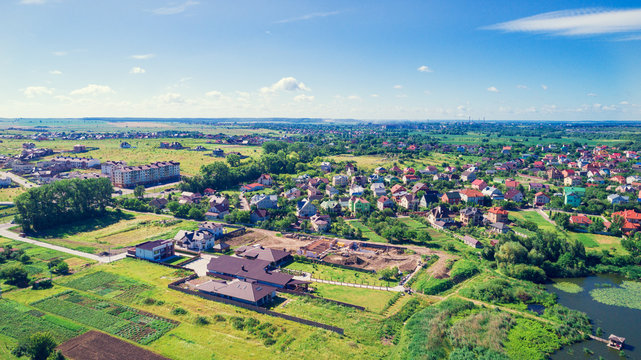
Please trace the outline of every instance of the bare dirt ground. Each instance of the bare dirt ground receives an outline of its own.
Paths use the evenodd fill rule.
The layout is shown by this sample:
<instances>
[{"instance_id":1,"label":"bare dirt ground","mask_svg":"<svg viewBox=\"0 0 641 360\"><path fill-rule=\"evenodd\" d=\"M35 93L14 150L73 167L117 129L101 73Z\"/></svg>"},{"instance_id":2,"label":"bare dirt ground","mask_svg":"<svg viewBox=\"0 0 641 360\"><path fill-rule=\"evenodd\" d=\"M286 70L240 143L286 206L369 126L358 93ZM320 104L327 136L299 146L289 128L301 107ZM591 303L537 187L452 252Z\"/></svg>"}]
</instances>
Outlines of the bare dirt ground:
<instances>
[{"instance_id":1,"label":"bare dirt ground","mask_svg":"<svg viewBox=\"0 0 641 360\"><path fill-rule=\"evenodd\" d=\"M425 271L436 279L449 278L449 269L447 269L447 264L448 260L456 258L455 256L447 253L438 251L434 251L440 258Z\"/></svg>"},{"instance_id":2,"label":"bare dirt ground","mask_svg":"<svg viewBox=\"0 0 641 360\"><path fill-rule=\"evenodd\" d=\"M427 270L434 276L447 277L448 271L446 268L446 261L454 256L441 251L415 246L401 246L407 249L411 250L415 253L401 252L395 249L385 250L366 248L369 252L360 252L350 251L347 257L340 254L334 254L326 256L324 260L330 262L359 267L365 269L378 271L379 270L396 266L402 271L413 271L421 260L421 255L431 255L435 254L439 256L439 260ZM252 228L246 234L230 239L227 243L233 247L244 245L252 245L259 244L262 246L278 249L284 249L291 252L295 252L301 247L309 244L314 240L307 240L290 238L283 236L276 236L276 232L267 230ZM339 241L347 243L353 242L354 240L339 239Z\"/></svg>"}]
</instances>

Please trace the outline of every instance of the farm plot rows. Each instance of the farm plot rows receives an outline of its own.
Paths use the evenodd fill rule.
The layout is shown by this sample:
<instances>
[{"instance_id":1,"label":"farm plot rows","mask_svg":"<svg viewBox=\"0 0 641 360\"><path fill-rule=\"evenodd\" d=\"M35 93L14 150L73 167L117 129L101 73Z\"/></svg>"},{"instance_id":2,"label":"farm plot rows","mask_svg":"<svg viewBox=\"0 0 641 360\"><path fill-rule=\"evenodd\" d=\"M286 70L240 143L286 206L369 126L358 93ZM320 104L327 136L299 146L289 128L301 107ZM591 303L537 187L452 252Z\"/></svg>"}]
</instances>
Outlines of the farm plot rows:
<instances>
[{"instance_id":1,"label":"farm plot rows","mask_svg":"<svg viewBox=\"0 0 641 360\"><path fill-rule=\"evenodd\" d=\"M144 345L152 342L177 326L178 322L149 313L102 299L79 293L75 291L66 291L59 294L37 301L31 305L37 308L61 316L72 319L78 322Z\"/></svg>"}]
</instances>

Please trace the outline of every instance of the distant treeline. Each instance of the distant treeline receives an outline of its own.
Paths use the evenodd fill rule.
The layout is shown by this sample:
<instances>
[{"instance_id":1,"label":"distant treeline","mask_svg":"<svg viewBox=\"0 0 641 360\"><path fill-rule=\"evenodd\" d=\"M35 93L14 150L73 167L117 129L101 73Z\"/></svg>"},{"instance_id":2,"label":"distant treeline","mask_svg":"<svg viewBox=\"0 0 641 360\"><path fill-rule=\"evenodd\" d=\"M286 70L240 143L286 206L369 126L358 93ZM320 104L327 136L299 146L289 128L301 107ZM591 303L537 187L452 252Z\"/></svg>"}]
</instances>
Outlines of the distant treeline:
<instances>
[{"instance_id":1,"label":"distant treeline","mask_svg":"<svg viewBox=\"0 0 641 360\"><path fill-rule=\"evenodd\" d=\"M108 178L80 180L82 179L63 180L39 187L30 189L16 198L16 207L18 211L17 222L22 225L23 231L38 231L63 224L71 223L75 221L99 216L105 213L107 205L111 204L113 188Z\"/></svg>"}]
</instances>

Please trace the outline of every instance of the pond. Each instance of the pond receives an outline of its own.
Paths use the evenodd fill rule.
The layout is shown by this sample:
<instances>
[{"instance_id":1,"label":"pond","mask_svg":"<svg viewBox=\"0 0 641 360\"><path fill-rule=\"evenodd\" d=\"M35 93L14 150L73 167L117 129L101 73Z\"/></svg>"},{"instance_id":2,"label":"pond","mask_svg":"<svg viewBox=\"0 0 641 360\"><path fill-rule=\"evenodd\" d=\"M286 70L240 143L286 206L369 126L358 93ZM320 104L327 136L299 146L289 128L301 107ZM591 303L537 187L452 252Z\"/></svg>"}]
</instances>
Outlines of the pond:
<instances>
[{"instance_id":1,"label":"pond","mask_svg":"<svg viewBox=\"0 0 641 360\"><path fill-rule=\"evenodd\" d=\"M547 285L547 290L558 295L558 303L573 309L585 312L593 322L595 330L600 327L604 333L599 337L606 338L611 334L626 338L624 351L628 359L634 359L641 358L641 350L637 348L641 345L641 310L623 306L609 305L595 300L591 294L592 291L615 290L606 300L612 300L617 303L624 300L622 284L623 278L613 275L599 275L583 278L555 279L556 284ZM597 341L591 340L567 346L550 357L556 360L566 360L579 358L588 359L598 359L600 356L609 360L622 360L618 351L607 347L606 344ZM635 296L632 301L639 301L634 291L627 296ZM588 356L584 349L588 348L593 354Z\"/></svg>"}]
</instances>

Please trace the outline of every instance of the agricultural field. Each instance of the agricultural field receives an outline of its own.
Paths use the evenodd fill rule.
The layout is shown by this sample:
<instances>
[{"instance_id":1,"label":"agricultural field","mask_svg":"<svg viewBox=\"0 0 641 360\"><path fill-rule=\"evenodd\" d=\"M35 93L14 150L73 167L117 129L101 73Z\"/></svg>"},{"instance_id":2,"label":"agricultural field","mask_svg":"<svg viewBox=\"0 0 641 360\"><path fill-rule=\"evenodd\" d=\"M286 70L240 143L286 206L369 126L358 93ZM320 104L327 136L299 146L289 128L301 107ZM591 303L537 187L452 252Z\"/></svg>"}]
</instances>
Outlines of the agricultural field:
<instances>
[{"instance_id":1,"label":"agricultural field","mask_svg":"<svg viewBox=\"0 0 641 360\"><path fill-rule=\"evenodd\" d=\"M6 223L11 222L16 214L18 213L16 208L12 205L0 205L0 223Z\"/></svg>"},{"instance_id":2,"label":"agricultural field","mask_svg":"<svg viewBox=\"0 0 641 360\"><path fill-rule=\"evenodd\" d=\"M348 303L365 307L369 311L378 313L384 309L390 299L392 299L396 293L392 292L377 290L350 287L320 283L315 283L311 286L315 289L314 295L330 299Z\"/></svg>"},{"instance_id":3,"label":"agricultural field","mask_svg":"<svg viewBox=\"0 0 641 360\"><path fill-rule=\"evenodd\" d=\"M24 188L23 188L19 186L15 186L11 187L8 187L0 188L0 202L13 202L16 197L25 192Z\"/></svg>"},{"instance_id":4,"label":"agricultural field","mask_svg":"<svg viewBox=\"0 0 641 360\"><path fill-rule=\"evenodd\" d=\"M197 226L196 222L184 220L174 224L165 222L169 218L152 214L143 214L124 211L120 213L112 211L100 218L78 221L71 224L52 228L38 233L31 237L37 240L69 248L92 253L99 253L112 249L118 249L130 246L149 240L154 240L173 237L178 230L194 230Z\"/></svg>"},{"instance_id":5,"label":"agricultural field","mask_svg":"<svg viewBox=\"0 0 641 360\"><path fill-rule=\"evenodd\" d=\"M364 272L336 267L322 264L297 262L293 262L284 267L287 269L301 271L312 274L312 278L350 283L363 284L379 286L394 286L395 284L386 281L380 280L378 275L374 273Z\"/></svg>"},{"instance_id":6,"label":"agricultural field","mask_svg":"<svg viewBox=\"0 0 641 360\"><path fill-rule=\"evenodd\" d=\"M410 229L415 230L425 230L429 227L428 226L416 220L409 217L404 217L406 218L399 218L399 221L406 224Z\"/></svg>"},{"instance_id":7,"label":"agricultural field","mask_svg":"<svg viewBox=\"0 0 641 360\"><path fill-rule=\"evenodd\" d=\"M355 229L360 229L363 237L369 241L383 243L388 243L389 241L383 237L375 233L375 232L365 225L359 220L348 220L347 223Z\"/></svg>"},{"instance_id":8,"label":"agricultural field","mask_svg":"<svg viewBox=\"0 0 641 360\"><path fill-rule=\"evenodd\" d=\"M173 160L181 163L181 173L185 175L197 175L201 166L218 161L225 161L225 158L208 156L213 149L221 148L226 152L234 151L250 157L259 156L262 152L262 148L258 146L250 146L215 144L208 144L206 139L188 139L161 138L157 139L124 139L86 140L82 141L60 140L44 141L38 142L37 146L49 148L55 151L67 151L80 142L87 147L89 151L79 154L73 154L69 156L78 156L96 158L103 162L111 160L125 161L129 165L141 165L154 161L166 161ZM28 140L21 140L5 139L0 145L0 154L13 155L20 153L23 143ZM159 148L160 142L172 142L177 140L185 147L193 148L199 145L204 147L209 151L192 151L188 149L176 150ZM133 148L125 149L120 148L121 141L126 141L131 144ZM49 159L58 155L53 155L42 159Z\"/></svg>"}]
</instances>

